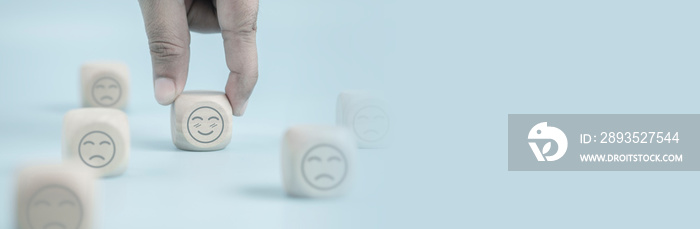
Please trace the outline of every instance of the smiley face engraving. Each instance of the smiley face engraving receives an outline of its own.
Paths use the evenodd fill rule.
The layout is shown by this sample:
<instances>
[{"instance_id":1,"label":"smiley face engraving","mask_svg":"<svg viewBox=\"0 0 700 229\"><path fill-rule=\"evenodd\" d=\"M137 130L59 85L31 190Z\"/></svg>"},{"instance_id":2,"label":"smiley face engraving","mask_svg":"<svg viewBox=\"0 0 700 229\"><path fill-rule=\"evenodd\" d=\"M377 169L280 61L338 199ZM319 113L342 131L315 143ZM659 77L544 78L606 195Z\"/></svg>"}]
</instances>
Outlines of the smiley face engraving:
<instances>
[{"instance_id":1,"label":"smiley face engraving","mask_svg":"<svg viewBox=\"0 0 700 229\"><path fill-rule=\"evenodd\" d=\"M321 190L328 190L338 187L345 179L348 168L348 163L344 154L337 147L326 144L319 144L309 149L303 157L301 167L303 176L306 182L312 187Z\"/></svg>"},{"instance_id":2,"label":"smiley face engraving","mask_svg":"<svg viewBox=\"0 0 700 229\"><path fill-rule=\"evenodd\" d=\"M121 86L118 81L111 76L103 76L94 82L92 88L92 92L93 100L98 104L102 106L112 106L118 102L121 98L122 90Z\"/></svg>"},{"instance_id":3,"label":"smiley face engraving","mask_svg":"<svg viewBox=\"0 0 700 229\"><path fill-rule=\"evenodd\" d=\"M78 147L78 151L82 161L87 165L94 168L101 168L109 164L113 159L115 155L116 151L116 147L114 142L112 138L107 133L100 131L93 131L86 134L81 140Z\"/></svg>"},{"instance_id":4,"label":"smiley face engraving","mask_svg":"<svg viewBox=\"0 0 700 229\"><path fill-rule=\"evenodd\" d=\"M77 195L70 189L60 185L48 185L39 189L29 200L27 208L27 218L30 228L35 229L79 229L82 222L83 216L83 207L81 202Z\"/></svg>"},{"instance_id":5,"label":"smiley face engraving","mask_svg":"<svg viewBox=\"0 0 700 229\"><path fill-rule=\"evenodd\" d=\"M372 142L376 142L382 139L387 133L389 129L389 121L388 116L384 110L377 106L366 106L359 110L355 115L353 121L353 129L357 137L365 141Z\"/></svg>"},{"instance_id":6,"label":"smiley face engraving","mask_svg":"<svg viewBox=\"0 0 700 229\"><path fill-rule=\"evenodd\" d=\"M215 141L222 135L224 128L225 123L223 117L218 110L208 106L203 106L194 110L189 116L187 120L187 130L190 136L196 141L202 143L210 143Z\"/></svg>"}]
</instances>

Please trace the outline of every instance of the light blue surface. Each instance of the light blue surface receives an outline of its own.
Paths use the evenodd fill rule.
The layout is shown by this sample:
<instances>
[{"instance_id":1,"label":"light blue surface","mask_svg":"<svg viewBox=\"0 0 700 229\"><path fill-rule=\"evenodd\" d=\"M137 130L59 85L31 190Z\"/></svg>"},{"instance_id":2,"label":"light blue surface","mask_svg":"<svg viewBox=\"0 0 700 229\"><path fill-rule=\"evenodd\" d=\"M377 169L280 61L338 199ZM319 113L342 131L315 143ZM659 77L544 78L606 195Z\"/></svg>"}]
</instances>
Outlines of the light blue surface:
<instances>
[{"instance_id":1,"label":"light blue surface","mask_svg":"<svg viewBox=\"0 0 700 229\"><path fill-rule=\"evenodd\" d=\"M0 172L0 228L13 225L14 169L25 163L60 159L61 115L79 106L78 67L84 61L99 59L125 60L132 72L132 97L128 112L133 143L130 167L124 176L102 180L98 228L191 228L214 227L247 228L470 228L559 227L660 228L695 227L698 199L697 172L507 172L507 113L697 113L700 53L698 1L311 1L261 1L258 38L261 76L244 118L235 118L234 141L224 151L201 153L177 151L170 141L169 108L157 105L153 98L149 56L141 17L137 2L49 2L2 1L0 48ZM389 88L395 98L397 144L388 151L359 151L356 182L351 193L342 198L326 200L293 199L283 195L278 160L280 137L286 127L296 123L334 123L335 99L340 90ZM190 78L186 89L223 89L227 74L220 35L192 35Z\"/></svg>"}]
</instances>

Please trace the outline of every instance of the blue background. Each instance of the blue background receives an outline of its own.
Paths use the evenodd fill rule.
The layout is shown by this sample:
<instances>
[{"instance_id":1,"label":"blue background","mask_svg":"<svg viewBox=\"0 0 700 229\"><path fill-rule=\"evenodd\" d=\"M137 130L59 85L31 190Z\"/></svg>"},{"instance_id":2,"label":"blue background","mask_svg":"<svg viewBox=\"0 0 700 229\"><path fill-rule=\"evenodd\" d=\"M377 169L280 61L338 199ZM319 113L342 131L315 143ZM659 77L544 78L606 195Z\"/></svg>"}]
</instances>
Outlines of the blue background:
<instances>
[{"instance_id":1,"label":"blue background","mask_svg":"<svg viewBox=\"0 0 700 229\"><path fill-rule=\"evenodd\" d=\"M100 180L98 228L199 228L204 227L271 228L353 228L582 227L651 227L696 227L698 194L697 172L507 172L507 113L699 113L696 101L700 58L698 1L339 1L333 0L260 2L258 42L260 77L244 118L235 118L234 139L224 151L198 153L179 151L170 143L169 108L157 104L153 98L149 51L140 11L136 1L0 1L0 108L0 227L12 227L13 219L15 169L39 161L60 161L61 122L64 112L80 107L78 72L81 63L92 60L122 60L131 67L132 93L128 111L132 140L130 167L123 176ZM359 150L354 190L340 199L289 199L283 192L279 168L279 143L286 127L300 123L334 124L336 94L347 89L383 90L393 97L395 145L388 150ZM223 90L227 75L220 34L192 34L190 74L186 90L202 89Z\"/></svg>"}]
</instances>

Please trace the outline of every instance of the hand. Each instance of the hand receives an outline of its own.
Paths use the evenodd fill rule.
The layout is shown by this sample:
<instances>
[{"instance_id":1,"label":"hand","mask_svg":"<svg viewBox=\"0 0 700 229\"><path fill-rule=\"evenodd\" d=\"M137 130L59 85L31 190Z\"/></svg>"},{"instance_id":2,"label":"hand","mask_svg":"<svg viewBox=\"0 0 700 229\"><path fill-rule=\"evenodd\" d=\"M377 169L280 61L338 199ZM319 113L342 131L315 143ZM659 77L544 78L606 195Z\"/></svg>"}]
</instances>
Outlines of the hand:
<instances>
[{"instance_id":1,"label":"hand","mask_svg":"<svg viewBox=\"0 0 700 229\"><path fill-rule=\"evenodd\" d=\"M145 24L152 61L155 97L159 104L166 105L171 104L184 90L188 72L189 58L190 31L205 33L221 32L223 39L227 66L230 71L225 91L233 110L235 116L242 116L247 106L247 102L257 81L258 74L256 38L257 22L258 0L139 0Z\"/></svg>"}]
</instances>

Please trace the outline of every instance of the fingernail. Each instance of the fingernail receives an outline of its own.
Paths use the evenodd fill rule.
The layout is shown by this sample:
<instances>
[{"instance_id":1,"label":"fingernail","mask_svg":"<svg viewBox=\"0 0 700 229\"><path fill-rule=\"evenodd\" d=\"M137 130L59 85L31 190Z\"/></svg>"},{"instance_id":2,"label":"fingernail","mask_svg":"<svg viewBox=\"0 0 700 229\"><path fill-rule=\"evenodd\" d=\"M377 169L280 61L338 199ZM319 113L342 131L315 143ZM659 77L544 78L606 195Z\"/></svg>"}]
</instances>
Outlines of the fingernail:
<instances>
[{"instance_id":1,"label":"fingernail","mask_svg":"<svg viewBox=\"0 0 700 229\"><path fill-rule=\"evenodd\" d=\"M173 102L176 96L176 91L174 82L171 78L161 77L155 80L154 87L155 93L155 97L158 103L162 105L167 105Z\"/></svg>"},{"instance_id":2,"label":"fingernail","mask_svg":"<svg viewBox=\"0 0 700 229\"><path fill-rule=\"evenodd\" d=\"M242 116L244 114L248 104L248 101L246 101L246 102L241 105L240 105L234 109L234 116Z\"/></svg>"}]
</instances>

